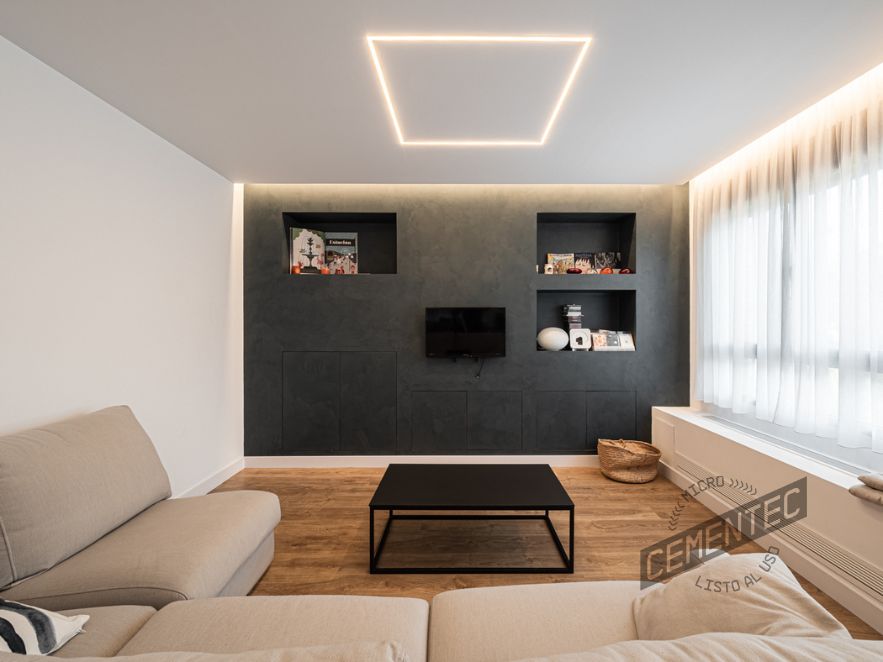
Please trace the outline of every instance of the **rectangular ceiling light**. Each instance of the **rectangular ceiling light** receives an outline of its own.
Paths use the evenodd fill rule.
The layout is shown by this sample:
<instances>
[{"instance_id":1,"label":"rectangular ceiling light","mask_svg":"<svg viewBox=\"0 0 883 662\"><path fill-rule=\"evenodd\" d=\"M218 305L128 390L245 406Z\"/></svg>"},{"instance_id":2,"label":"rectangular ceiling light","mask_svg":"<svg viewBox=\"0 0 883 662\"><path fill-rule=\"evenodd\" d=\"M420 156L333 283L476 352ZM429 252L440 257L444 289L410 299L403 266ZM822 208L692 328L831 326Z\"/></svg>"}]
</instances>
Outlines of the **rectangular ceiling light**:
<instances>
[{"instance_id":1,"label":"rectangular ceiling light","mask_svg":"<svg viewBox=\"0 0 883 662\"><path fill-rule=\"evenodd\" d=\"M372 60L394 129L400 144L408 146L473 147L506 147L541 146L545 144L572 86L584 59L592 38L588 36L542 36L520 35L491 35L487 36L467 35L410 35L382 36L368 35L367 40ZM473 139L455 140L439 140L409 139L405 137L377 49L374 44L381 42L446 43L566 43L581 44L574 63L562 89L556 100L546 123L538 139L477 140Z\"/></svg>"}]
</instances>

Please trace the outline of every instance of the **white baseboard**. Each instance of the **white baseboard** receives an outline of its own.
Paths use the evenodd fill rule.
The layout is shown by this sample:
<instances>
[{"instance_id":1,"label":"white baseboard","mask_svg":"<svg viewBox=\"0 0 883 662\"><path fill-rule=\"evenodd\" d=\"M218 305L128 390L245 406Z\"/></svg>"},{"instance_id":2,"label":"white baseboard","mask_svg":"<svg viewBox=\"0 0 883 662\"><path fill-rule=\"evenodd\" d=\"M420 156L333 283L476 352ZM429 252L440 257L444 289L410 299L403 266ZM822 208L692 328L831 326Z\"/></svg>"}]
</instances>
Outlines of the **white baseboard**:
<instances>
[{"instance_id":1,"label":"white baseboard","mask_svg":"<svg viewBox=\"0 0 883 662\"><path fill-rule=\"evenodd\" d=\"M780 533L774 532L755 540L763 547L774 546L779 549L779 554L792 570L802 575L818 588L879 632L883 634L883 613L879 602L833 570L820 562L799 545ZM732 510L735 506L709 489L695 496L698 501L718 515ZM659 467L662 475L681 488L686 488L695 482L694 478L669 465L665 461L661 461Z\"/></svg>"},{"instance_id":2,"label":"white baseboard","mask_svg":"<svg viewBox=\"0 0 883 662\"><path fill-rule=\"evenodd\" d=\"M599 467L598 455L581 455L391 455L357 456L247 456L243 459L245 468L383 468L393 463L432 464L438 463L457 464L546 464L559 467Z\"/></svg>"},{"instance_id":3,"label":"white baseboard","mask_svg":"<svg viewBox=\"0 0 883 662\"><path fill-rule=\"evenodd\" d=\"M180 493L173 495L173 498L200 496L206 494L240 471L244 468L244 458L238 458L215 473L186 490Z\"/></svg>"}]
</instances>

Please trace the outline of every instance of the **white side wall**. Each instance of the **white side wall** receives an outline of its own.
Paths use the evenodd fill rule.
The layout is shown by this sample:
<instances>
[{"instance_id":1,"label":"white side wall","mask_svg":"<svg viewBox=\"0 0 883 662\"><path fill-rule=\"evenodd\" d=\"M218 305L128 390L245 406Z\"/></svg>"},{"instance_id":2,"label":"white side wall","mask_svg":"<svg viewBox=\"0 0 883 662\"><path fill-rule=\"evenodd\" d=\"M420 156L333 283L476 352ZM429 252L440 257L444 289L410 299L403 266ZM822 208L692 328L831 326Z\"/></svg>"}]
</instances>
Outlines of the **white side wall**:
<instances>
[{"instance_id":1,"label":"white side wall","mask_svg":"<svg viewBox=\"0 0 883 662\"><path fill-rule=\"evenodd\" d=\"M233 207L233 184L14 45L0 37L0 375L0 434L114 404L129 403L157 446L177 494L211 486L211 478L242 459L242 361L241 216Z\"/></svg>"}]
</instances>

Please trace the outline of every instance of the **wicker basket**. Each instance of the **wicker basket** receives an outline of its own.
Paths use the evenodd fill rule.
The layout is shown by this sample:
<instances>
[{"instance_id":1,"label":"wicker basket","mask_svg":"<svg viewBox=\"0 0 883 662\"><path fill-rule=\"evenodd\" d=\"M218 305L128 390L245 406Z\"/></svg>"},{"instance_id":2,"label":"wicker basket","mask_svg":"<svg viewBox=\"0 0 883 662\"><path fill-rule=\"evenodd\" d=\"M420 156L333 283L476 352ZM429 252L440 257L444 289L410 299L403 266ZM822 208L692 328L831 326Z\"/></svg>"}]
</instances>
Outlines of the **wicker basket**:
<instances>
[{"instance_id":1,"label":"wicker basket","mask_svg":"<svg viewBox=\"0 0 883 662\"><path fill-rule=\"evenodd\" d=\"M598 451L602 473L607 477L613 480L626 483L645 483L654 480L657 475L657 467L661 454L660 450L650 444L640 441L600 439L598 443Z\"/></svg>"}]
</instances>

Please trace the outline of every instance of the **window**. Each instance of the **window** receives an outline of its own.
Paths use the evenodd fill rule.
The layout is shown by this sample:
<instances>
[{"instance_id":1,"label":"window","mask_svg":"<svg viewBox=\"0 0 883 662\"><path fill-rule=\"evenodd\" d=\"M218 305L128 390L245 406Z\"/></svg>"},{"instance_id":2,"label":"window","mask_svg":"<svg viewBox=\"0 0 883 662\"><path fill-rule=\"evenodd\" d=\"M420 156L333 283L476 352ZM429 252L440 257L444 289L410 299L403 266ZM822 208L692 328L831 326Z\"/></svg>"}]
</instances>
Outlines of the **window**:
<instances>
[{"instance_id":1,"label":"window","mask_svg":"<svg viewBox=\"0 0 883 662\"><path fill-rule=\"evenodd\" d=\"M817 456L861 470L883 470L883 64L690 182L697 352L694 370L694 397L717 415L753 427Z\"/></svg>"}]
</instances>

